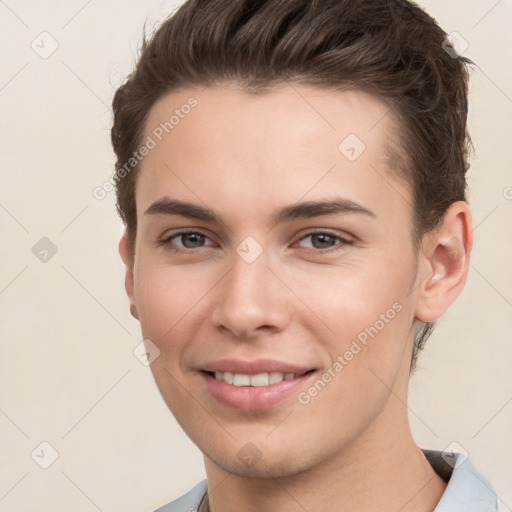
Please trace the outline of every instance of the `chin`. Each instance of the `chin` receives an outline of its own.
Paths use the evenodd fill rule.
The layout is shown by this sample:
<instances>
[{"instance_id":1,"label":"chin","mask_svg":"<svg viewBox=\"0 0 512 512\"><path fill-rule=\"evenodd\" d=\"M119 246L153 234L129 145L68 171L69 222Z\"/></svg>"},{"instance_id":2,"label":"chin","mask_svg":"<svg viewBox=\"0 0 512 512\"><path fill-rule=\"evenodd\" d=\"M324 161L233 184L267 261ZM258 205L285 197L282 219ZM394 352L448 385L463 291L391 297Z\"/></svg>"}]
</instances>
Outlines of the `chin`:
<instances>
[{"instance_id":1,"label":"chin","mask_svg":"<svg viewBox=\"0 0 512 512\"><path fill-rule=\"evenodd\" d=\"M256 449L246 449L244 453L244 448L251 446L249 442L246 446L237 452L229 453L227 449L224 453L209 453L205 450L205 456L214 464L226 472L239 477L248 478L284 478L294 476L310 469L320 462L312 460L303 450L295 450L292 456L290 452L284 453L278 453L274 450L266 450L257 453ZM252 459L243 456L252 454ZM248 458L247 462L243 458Z\"/></svg>"}]
</instances>

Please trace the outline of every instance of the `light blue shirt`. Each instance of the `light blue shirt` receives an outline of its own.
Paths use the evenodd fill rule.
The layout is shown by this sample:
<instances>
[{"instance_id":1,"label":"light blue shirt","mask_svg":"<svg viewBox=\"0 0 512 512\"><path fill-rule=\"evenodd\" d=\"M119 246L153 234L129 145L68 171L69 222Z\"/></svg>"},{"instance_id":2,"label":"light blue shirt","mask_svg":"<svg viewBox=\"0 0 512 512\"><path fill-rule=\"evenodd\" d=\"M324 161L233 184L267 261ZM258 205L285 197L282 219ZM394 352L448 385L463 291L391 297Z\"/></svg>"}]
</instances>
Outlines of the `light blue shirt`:
<instances>
[{"instance_id":1,"label":"light blue shirt","mask_svg":"<svg viewBox=\"0 0 512 512\"><path fill-rule=\"evenodd\" d=\"M465 455L456 453L447 462L440 451L422 450L430 464L439 476L449 483L434 512L497 512L497 497L493 488L483 476L479 474ZM161 507L154 512L197 512L199 506L207 491L207 480L203 480L183 496Z\"/></svg>"}]
</instances>

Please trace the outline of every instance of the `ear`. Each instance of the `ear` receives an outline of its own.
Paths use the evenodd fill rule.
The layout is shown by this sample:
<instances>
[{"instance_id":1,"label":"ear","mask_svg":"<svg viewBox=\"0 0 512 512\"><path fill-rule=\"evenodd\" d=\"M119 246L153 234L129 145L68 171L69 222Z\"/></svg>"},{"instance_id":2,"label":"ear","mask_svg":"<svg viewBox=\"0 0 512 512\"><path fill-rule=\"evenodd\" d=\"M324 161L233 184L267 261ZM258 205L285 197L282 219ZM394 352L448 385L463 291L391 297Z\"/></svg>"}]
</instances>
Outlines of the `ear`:
<instances>
[{"instance_id":1,"label":"ear","mask_svg":"<svg viewBox=\"0 0 512 512\"><path fill-rule=\"evenodd\" d=\"M134 262L132 257L126 232L125 229L119 243L119 253L123 262L125 265L125 288L130 304L130 314L139 321L139 318L135 302L134 293Z\"/></svg>"},{"instance_id":2,"label":"ear","mask_svg":"<svg viewBox=\"0 0 512 512\"><path fill-rule=\"evenodd\" d=\"M422 322L432 322L441 317L462 291L466 280L469 266L469 260L473 241L471 215L468 204L461 200L452 204L445 214L441 226L431 233L427 235L420 253L419 279L423 279L418 286L418 299L416 307L416 318Z\"/></svg>"}]
</instances>

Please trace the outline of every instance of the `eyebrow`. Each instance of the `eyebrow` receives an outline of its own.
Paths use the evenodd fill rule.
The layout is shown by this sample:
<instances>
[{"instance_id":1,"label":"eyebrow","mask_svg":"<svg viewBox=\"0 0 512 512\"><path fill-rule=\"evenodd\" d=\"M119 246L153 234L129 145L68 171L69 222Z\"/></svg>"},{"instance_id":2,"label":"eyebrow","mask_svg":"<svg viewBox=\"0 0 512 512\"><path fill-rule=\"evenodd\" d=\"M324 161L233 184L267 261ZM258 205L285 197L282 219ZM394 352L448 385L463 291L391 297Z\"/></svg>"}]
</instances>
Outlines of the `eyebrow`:
<instances>
[{"instance_id":1,"label":"eyebrow","mask_svg":"<svg viewBox=\"0 0 512 512\"><path fill-rule=\"evenodd\" d=\"M331 200L317 201L308 201L288 206L279 210L272 215L272 219L275 224L288 222L292 220L312 218L326 215L345 214L361 214L375 218L376 214L372 211L353 201L342 198L336 198ZM221 218L210 208L187 202L167 197L165 197L156 201L146 210L144 215L176 215L204 221L222 223Z\"/></svg>"}]
</instances>

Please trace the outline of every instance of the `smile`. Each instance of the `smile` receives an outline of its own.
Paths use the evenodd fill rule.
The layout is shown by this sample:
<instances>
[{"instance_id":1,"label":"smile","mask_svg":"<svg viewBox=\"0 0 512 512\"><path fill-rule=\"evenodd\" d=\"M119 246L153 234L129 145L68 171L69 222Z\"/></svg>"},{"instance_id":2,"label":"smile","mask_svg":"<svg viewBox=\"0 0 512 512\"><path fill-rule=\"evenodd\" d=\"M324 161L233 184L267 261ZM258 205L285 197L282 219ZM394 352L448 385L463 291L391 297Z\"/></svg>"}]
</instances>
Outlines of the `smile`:
<instances>
[{"instance_id":1,"label":"smile","mask_svg":"<svg viewBox=\"0 0 512 512\"><path fill-rule=\"evenodd\" d=\"M296 395L318 375L318 370L298 365L267 359L248 361L229 359L225 359L203 364L199 372L205 385L205 392L219 405L233 409L252 411L268 409L279 404Z\"/></svg>"}]
</instances>

